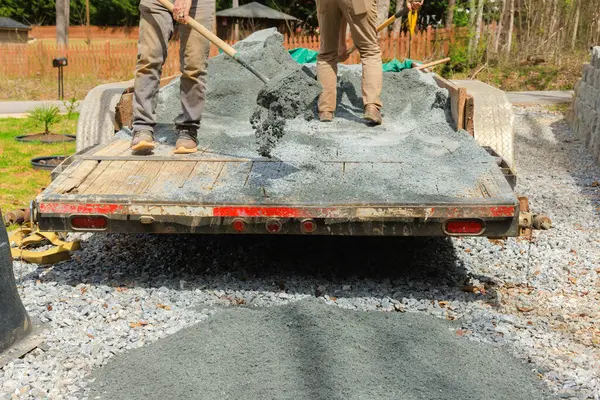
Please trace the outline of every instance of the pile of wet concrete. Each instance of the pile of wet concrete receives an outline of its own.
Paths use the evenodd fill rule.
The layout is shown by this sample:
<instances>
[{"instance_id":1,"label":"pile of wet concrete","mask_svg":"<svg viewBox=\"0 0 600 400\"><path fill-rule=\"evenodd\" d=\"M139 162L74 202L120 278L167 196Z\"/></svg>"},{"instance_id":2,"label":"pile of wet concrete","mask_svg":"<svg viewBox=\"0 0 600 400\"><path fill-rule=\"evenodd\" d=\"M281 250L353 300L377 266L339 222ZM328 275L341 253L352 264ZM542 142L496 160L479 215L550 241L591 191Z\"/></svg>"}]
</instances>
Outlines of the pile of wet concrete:
<instances>
[{"instance_id":1,"label":"pile of wet concrete","mask_svg":"<svg viewBox=\"0 0 600 400\"><path fill-rule=\"evenodd\" d=\"M311 125L310 130L314 133L350 129L358 134L365 133L376 133L401 126L400 131L419 130L442 134L453 131L447 91L438 87L431 76L414 70L384 74L384 86L382 96L386 126L382 128L367 127L362 120L363 105L361 95L361 67L340 65L338 76L338 106L334 123L327 125ZM210 130L213 122L220 121L238 132L253 130L250 121L256 109L257 97L264 86L263 82L226 55L222 54L209 60L208 67L206 102L203 130ZM234 46L246 61L274 82L280 77L300 67L283 46L283 36L273 29L258 31ZM165 125L157 133L164 140L173 141L172 122L180 111L179 94L179 80L175 81L160 91L157 111L158 119ZM316 101L295 121L288 124L287 132L307 128L307 121L316 116ZM273 147L281 136L270 138L268 132L255 138L258 147L265 145ZM308 65L303 68L306 74L316 80L315 65ZM308 97L313 92L307 87ZM301 97L303 93L294 93L295 96Z\"/></svg>"}]
</instances>

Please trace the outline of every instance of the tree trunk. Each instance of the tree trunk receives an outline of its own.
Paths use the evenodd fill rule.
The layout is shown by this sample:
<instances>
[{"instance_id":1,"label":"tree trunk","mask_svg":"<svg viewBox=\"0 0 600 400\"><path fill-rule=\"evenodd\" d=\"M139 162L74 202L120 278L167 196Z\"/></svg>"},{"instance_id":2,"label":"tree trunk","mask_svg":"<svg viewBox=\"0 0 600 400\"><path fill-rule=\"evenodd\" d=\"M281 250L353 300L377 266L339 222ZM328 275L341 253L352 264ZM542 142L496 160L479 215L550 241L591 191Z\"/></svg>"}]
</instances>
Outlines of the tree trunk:
<instances>
[{"instance_id":1,"label":"tree trunk","mask_svg":"<svg viewBox=\"0 0 600 400\"><path fill-rule=\"evenodd\" d=\"M445 27L448 28L452 28L453 22L454 12L456 1L457 0L448 0L448 7L446 12L445 21Z\"/></svg>"},{"instance_id":2,"label":"tree trunk","mask_svg":"<svg viewBox=\"0 0 600 400\"><path fill-rule=\"evenodd\" d=\"M476 17L476 0L470 0L469 7L469 31L470 33L468 49L468 58L471 62L473 58L474 46L474 33Z\"/></svg>"},{"instance_id":3,"label":"tree trunk","mask_svg":"<svg viewBox=\"0 0 600 400\"><path fill-rule=\"evenodd\" d=\"M377 4L378 20L377 25L379 25L385 21L389 17L390 0L377 0Z\"/></svg>"},{"instance_id":4,"label":"tree trunk","mask_svg":"<svg viewBox=\"0 0 600 400\"><path fill-rule=\"evenodd\" d=\"M233 36L234 42L240 41L239 40L239 24L236 22L234 25L234 38ZM239 6L239 0L232 0L232 8L240 7Z\"/></svg>"},{"instance_id":5,"label":"tree trunk","mask_svg":"<svg viewBox=\"0 0 600 400\"><path fill-rule=\"evenodd\" d=\"M86 30L87 44L91 46L91 38L90 19L90 0L86 0Z\"/></svg>"},{"instance_id":6,"label":"tree trunk","mask_svg":"<svg viewBox=\"0 0 600 400\"><path fill-rule=\"evenodd\" d=\"M510 55L511 50L512 46L512 39L514 23L514 18L515 8L514 6L515 0L510 0L509 22L508 33L507 31L507 35L506 56Z\"/></svg>"},{"instance_id":7,"label":"tree trunk","mask_svg":"<svg viewBox=\"0 0 600 400\"><path fill-rule=\"evenodd\" d=\"M402 18L398 18L394 23L393 26L393 30L395 33L399 33L401 29L402 23ZM404 0L397 0L396 3L396 14L397 12L405 10L406 6L406 4Z\"/></svg>"},{"instance_id":8,"label":"tree trunk","mask_svg":"<svg viewBox=\"0 0 600 400\"><path fill-rule=\"evenodd\" d=\"M498 54L499 44L502 32L504 18L506 13L506 4L507 6L506 0L502 0L502 9L500 17L498 22L497 31L494 40L494 53Z\"/></svg>"},{"instance_id":9,"label":"tree trunk","mask_svg":"<svg viewBox=\"0 0 600 400\"><path fill-rule=\"evenodd\" d=\"M69 12L70 2L67 0L56 0L56 24L57 44L60 46L64 46L68 45Z\"/></svg>"},{"instance_id":10,"label":"tree trunk","mask_svg":"<svg viewBox=\"0 0 600 400\"><path fill-rule=\"evenodd\" d=\"M485 0L479 0L475 27L474 52L475 56L477 54L479 47L481 36L483 17L483 9L485 4Z\"/></svg>"},{"instance_id":11,"label":"tree trunk","mask_svg":"<svg viewBox=\"0 0 600 400\"><path fill-rule=\"evenodd\" d=\"M577 1L574 24L573 31L573 33L571 43L571 49L575 49L576 42L577 38L577 34L579 25L580 11L580 7L581 1Z\"/></svg>"}]
</instances>

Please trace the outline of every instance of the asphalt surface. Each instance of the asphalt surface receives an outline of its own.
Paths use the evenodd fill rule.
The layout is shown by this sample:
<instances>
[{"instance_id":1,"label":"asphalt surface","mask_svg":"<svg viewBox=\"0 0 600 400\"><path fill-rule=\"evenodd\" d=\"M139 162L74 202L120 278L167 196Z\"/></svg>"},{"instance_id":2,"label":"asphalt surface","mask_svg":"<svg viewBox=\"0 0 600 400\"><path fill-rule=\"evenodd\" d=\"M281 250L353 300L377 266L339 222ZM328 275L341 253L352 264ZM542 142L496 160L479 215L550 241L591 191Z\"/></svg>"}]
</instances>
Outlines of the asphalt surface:
<instances>
[{"instance_id":1,"label":"asphalt surface","mask_svg":"<svg viewBox=\"0 0 600 400\"><path fill-rule=\"evenodd\" d=\"M569 103L572 101L573 91L528 91L526 92L506 92L509 101L514 105L528 106L529 105L539 105L562 104Z\"/></svg>"}]
</instances>

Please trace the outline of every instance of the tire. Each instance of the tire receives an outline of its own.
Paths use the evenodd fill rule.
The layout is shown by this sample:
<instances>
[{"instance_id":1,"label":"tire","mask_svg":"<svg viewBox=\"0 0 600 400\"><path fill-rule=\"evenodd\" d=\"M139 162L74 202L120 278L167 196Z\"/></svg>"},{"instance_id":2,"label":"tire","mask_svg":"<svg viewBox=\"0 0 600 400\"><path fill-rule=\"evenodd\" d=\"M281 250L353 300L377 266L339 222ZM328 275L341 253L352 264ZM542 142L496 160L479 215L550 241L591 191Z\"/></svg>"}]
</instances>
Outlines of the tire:
<instances>
[{"instance_id":1,"label":"tire","mask_svg":"<svg viewBox=\"0 0 600 400\"><path fill-rule=\"evenodd\" d=\"M76 148L77 152L81 151L87 148L110 141L115 133L115 108L125 90L133 86L133 81L127 81L100 85L91 90L87 95L83 103L78 123L77 131Z\"/></svg>"},{"instance_id":2,"label":"tire","mask_svg":"<svg viewBox=\"0 0 600 400\"><path fill-rule=\"evenodd\" d=\"M32 324L19 296L13 272L13 265L7 233L1 214L0 217L0 320L0 353L7 349L19 340L25 337L31 330Z\"/></svg>"}]
</instances>

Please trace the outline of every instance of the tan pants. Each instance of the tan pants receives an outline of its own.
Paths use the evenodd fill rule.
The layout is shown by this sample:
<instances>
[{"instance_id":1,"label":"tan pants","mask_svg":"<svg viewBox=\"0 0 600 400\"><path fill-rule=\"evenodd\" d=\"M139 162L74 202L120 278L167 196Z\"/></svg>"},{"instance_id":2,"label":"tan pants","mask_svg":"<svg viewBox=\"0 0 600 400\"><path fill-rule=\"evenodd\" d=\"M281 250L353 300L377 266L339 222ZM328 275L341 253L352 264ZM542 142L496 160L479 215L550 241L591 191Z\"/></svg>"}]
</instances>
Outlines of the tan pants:
<instances>
[{"instance_id":1,"label":"tan pants","mask_svg":"<svg viewBox=\"0 0 600 400\"><path fill-rule=\"evenodd\" d=\"M133 118L133 127L134 131L145 129L153 131L156 121L156 116L155 112L160 81L163 65L167 57L168 43L174 32L174 21L170 12L156 0L141 0L140 7L140 26L137 62L134 87ZM209 43L204 37L185 24L179 24L180 42L180 59L181 69L180 92L182 112L175 120L176 127L194 130L199 128L205 101L207 62L210 48ZM210 30L214 9L214 0L192 0L190 15Z\"/></svg>"},{"instance_id":2,"label":"tan pants","mask_svg":"<svg viewBox=\"0 0 600 400\"><path fill-rule=\"evenodd\" d=\"M320 49L317 59L317 76L324 89L320 97L318 106L320 112L326 111L334 112L336 108L336 96L338 49L340 30L343 18L348 22L352 39L359 52L363 69L362 82L362 91L363 105L375 104L379 109L382 105L380 97L382 88L382 62L377 33L377 7L376 0L362 0L362 3L366 5L366 12L360 13L362 9L354 12L361 0L317 0L317 7L320 32Z\"/></svg>"}]
</instances>

